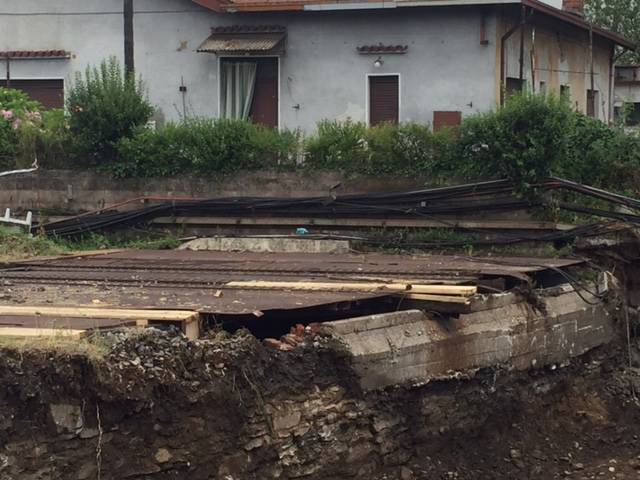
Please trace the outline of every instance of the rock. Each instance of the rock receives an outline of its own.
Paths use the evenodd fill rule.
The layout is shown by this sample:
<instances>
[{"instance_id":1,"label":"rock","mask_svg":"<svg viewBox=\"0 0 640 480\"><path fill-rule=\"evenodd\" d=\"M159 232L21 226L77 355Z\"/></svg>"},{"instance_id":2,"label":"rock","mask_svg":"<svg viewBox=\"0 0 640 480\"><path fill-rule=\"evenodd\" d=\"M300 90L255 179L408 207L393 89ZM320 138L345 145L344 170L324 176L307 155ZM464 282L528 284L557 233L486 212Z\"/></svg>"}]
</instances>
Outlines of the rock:
<instances>
[{"instance_id":1,"label":"rock","mask_svg":"<svg viewBox=\"0 0 640 480\"><path fill-rule=\"evenodd\" d=\"M154 457L156 461L156 462L161 464L168 463L173 457L173 456L168 449L164 448L159 448Z\"/></svg>"},{"instance_id":2,"label":"rock","mask_svg":"<svg viewBox=\"0 0 640 480\"><path fill-rule=\"evenodd\" d=\"M275 412L273 419L273 426L276 431L280 431L287 430L291 429L299 425L302 415L300 411L294 410L295 411L279 412Z\"/></svg>"},{"instance_id":3,"label":"rock","mask_svg":"<svg viewBox=\"0 0 640 480\"><path fill-rule=\"evenodd\" d=\"M407 467L403 466L400 470L400 479L403 480L412 480L414 477L413 471Z\"/></svg>"},{"instance_id":4,"label":"rock","mask_svg":"<svg viewBox=\"0 0 640 480\"><path fill-rule=\"evenodd\" d=\"M84 425L81 408L79 406L64 404L50 404L50 411L51 417L59 433L70 433L77 434L82 430Z\"/></svg>"},{"instance_id":5,"label":"rock","mask_svg":"<svg viewBox=\"0 0 640 480\"><path fill-rule=\"evenodd\" d=\"M251 440L247 443L244 445L245 450L250 451L261 447L264 443L262 436Z\"/></svg>"},{"instance_id":6,"label":"rock","mask_svg":"<svg viewBox=\"0 0 640 480\"><path fill-rule=\"evenodd\" d=\"M575 463L573 466L574 469L577 470L583 470L584 468L584 464L580 463Z\"/></svg>"},{"instance_id":7,"label":"rock","mask_svg":"<svg viewBox=\"0 0 640 480\"><path fill-rule=\"evenodd\" d=\"M99 433L98 429L90 428L84 427L78 436L83 439L88 439L98 437Z\"/></svg>"},{"instance_id":8,"label":"rock","mask_svg":"<svg viewBox=\"0 0 640 480\"><path fill-rule=\"evenodd\" d=\"M77 476L77 480L87 480L96 478L97 471L97 467L95 463L91 462L92 463L87 463L83 464L78 472Z\"/></svg>"}]
</instances>

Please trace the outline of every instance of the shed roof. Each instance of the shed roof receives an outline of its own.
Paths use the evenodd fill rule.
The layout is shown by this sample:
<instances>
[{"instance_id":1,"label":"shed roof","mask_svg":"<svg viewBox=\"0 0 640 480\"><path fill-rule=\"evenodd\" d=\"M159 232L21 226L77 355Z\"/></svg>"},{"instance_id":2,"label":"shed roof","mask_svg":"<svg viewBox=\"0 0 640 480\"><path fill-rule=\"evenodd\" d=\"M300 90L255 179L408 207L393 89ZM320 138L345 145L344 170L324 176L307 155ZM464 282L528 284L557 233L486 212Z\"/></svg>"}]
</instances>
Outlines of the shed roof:
<instances>
[{"instance_id":1,"label":"shed roof","mask_svg":"<svg viewBox=\"0 0 640 480\"><path fill-rule=\"evenodd\" d=\"M309 10L313 11L330 10L370 9L408 7L415 6L463 6L486 5L523 5L535 11L562 21L587 31L592 31L596 35L609 40L616 44L629 49L636 49L638 45L624 37L594 25L583 18L554 7L537 0L377 0L191 0L204 7L219 12L231 12L300 11Z\"/></svg>"},{"instance_id":2,"label":"shed roof","mask_svg":"<svg viewBox=\"0 0 640 480\"><path fill-rule=\"evenodd\" d=\"M256 26L242 25L233 25L213 28L212 33L197 49L198 52L213 53L232 53L255 52L266 53L273 52L282 48L283 41L286 36L286 28L276 25L260 25Z\"/></svg>"}]
</instances>

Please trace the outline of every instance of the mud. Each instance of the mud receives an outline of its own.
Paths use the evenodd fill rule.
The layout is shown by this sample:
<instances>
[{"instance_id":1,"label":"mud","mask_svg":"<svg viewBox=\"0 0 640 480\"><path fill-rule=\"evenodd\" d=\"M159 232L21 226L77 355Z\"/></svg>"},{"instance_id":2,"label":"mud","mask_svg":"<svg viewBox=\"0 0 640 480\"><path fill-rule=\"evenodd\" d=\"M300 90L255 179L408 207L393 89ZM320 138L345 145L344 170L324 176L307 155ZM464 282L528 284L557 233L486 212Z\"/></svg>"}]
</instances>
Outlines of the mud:
<instances>
[{"instance_id":1,"label":"mud","mask_svg":"<svg viewBox=\"0 0 640 480\"><path fill-rule=\"evenodd\" d=\"M474 377L365 394L359 390L351 369L351 358L328 337L286 353L266 348L249 334L219 335L191 343L175 333L150 330L144 333L116 332L95 340L106 353L101 358L50 347L46 349L3 348L0 352L0 480L175 479L387 479L638 478L640 467L640 412L631 390L640 388L640 371L626 363L624 349L612 346L591 353L567 365L523 374L496 369L479 372Z\"/></svg>"}]
</instances>

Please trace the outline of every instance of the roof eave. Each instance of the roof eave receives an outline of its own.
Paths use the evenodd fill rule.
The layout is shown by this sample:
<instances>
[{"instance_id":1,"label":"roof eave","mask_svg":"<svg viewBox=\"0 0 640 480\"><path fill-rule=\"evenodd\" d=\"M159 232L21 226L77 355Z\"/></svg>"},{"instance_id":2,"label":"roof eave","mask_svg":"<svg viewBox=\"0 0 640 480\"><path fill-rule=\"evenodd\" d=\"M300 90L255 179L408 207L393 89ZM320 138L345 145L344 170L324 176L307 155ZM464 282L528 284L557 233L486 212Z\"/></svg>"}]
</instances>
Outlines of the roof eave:
<instances>
[{"instance_id":1,"label":"roof eave","mask_svg":"<svg viewBox=\"0 0 640 480\"><path fill-rule=\"evenodd\" d=\"M605 38L622 47L631 50L636 50L638 45L624 37L594 25L582 18L546 4L538 0L416 0L346 1L320 0L316 1L300 0L273 3L268 1L257 1L252 3L236 4L228 0L192 0L197 4L218 12L255 12L278 11L284 12L307 11L347 10L368 9L382 9L417 6L457 6L521 4L586 30L592 30L596 35Z\"/></svg>"},{"instance_id":2,"label":"roof eave","mask_svg":"<svg viewBox=\"0 0 640 480\"><path fill-rule=\"evenodd\" d=\"M588 31L592 30L594 34L598 35L611 41L618 45L631 50L635 50L638 46L636 44L624 37L602 28L594 25L586 20L576 15L569 13L546 4L538 0L519 0L524 5L532 8L537 11L554 17Z\"/></svg>"}]
</instances>

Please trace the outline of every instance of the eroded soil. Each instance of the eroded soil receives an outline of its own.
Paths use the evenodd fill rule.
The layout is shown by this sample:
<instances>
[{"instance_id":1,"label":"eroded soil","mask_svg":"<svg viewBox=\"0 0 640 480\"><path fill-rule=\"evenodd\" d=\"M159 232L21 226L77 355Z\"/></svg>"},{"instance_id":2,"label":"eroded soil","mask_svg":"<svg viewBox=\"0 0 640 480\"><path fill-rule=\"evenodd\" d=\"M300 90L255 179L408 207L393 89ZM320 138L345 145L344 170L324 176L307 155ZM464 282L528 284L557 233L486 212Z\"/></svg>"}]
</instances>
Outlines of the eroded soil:
<instances>
[{"instance_id":1,"label":"eroded soil","mask_svg":"<svg viewBox=\"0 0 640 480\"><path fill-rule=\"evenodd\" d=\"M349 356L327 337L287 353L266 349L251 335L215 336L192 343L176 334L152 330L142 333L119 332L99 338L94 355L50 346L43 348L4 346L0 351L0 480L73 479L287 479L467 479L640 478L640 410L632 389L640 390L640 376L635 359L629 367L625 345L605 347L563 366L521 373L498 369L479 372L472 378L463 378L412 388L400 388L374 393L361 392L352 373Z\"/></svg>"}]
</instances>

